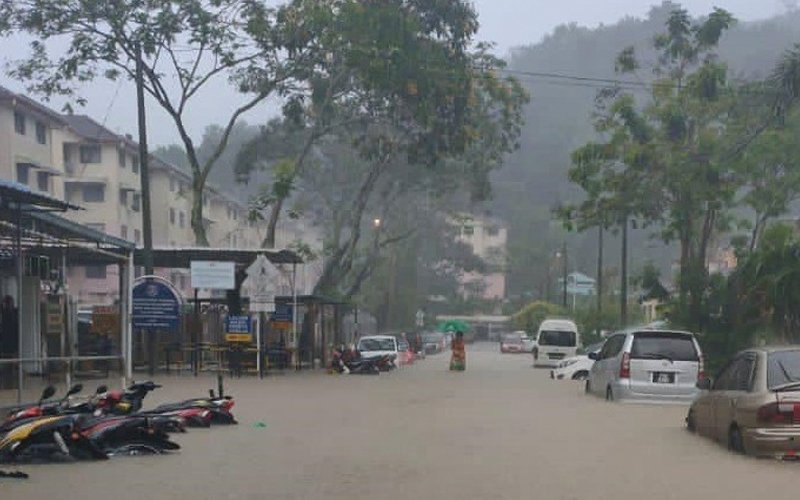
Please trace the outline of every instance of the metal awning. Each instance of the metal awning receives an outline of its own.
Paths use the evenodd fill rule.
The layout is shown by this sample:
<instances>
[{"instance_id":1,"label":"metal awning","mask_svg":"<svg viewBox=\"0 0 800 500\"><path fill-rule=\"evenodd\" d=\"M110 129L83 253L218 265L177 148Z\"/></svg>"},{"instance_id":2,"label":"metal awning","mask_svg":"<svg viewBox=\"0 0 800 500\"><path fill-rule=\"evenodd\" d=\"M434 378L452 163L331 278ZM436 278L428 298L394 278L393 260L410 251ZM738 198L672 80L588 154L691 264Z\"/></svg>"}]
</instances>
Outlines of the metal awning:
<instances>
[{"instance_id":1,"label":"metal awning","mask_svg":"<svg viewBox=\"0 0 800 500\"><path fill-rule=\"evenodd\" d=\"M16 182L0 180L0 206L7 208L11 206L25 210L54 210L58 211L75 210L81 210L82 208L78 206L70 204L64 201L43 193L34 192L26 185Z\"/></svg>"},{"instance_id":2,"label":"metal awning","mask_svg":"<svg viewBox=\"0 0 800 500\"><path fill-rule=\"evenodd\" d=\"M289 250L272 251L261 249L243 249L196 247L157 247L153 249L153 267L176 268L182 268L187 269L191 267L191 261L232 261L241 266L247 266L253 263L257 256L263 254L272 264L303 264L302 258L294 252ZM136 265L143 265L143 248L137 248L134 253L134 261Z\"/></svg>"}]
</instances>

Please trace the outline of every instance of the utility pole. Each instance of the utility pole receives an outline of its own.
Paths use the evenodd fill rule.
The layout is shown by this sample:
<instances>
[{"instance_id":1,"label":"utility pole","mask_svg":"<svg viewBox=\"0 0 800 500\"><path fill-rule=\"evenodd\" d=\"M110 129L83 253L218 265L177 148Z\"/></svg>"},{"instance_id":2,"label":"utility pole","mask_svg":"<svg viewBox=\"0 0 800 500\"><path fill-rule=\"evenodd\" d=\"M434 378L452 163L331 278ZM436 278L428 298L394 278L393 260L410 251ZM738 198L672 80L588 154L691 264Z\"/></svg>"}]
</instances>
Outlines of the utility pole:
<instances>
[{"instance_id":1,"label":"utility pole","mask_svg":"<svg viewBox=\"0 0 800 500\"><path fill-rule=\"evenodd\" d=\"M141 45L137 45L136 77L138 123L139 162L140 166L140 179L143 241L144 245L143 258L146 275L152 275L154 271L152 248L152 232L151 217L149 171L145 105L143 67Z\"/></svg>"},{"instance_id":2,"label":"utility pole","mask_svg":"<svg viewBox=\"0 0 800 500\"><path fill-rule=\"evenodd\" d=\"M622 221L622 238L621 261L621 282L620 305L620 318L621 326L624 327L627 325L627 318L628 280L627 276L628 254L628 217L626 213Z\"/></svg>"},{"instance_id":3,"label":"utility pole","mask_svg":"<svg viewBox=\"0 0 800 500\"><path fill-rule=\"evenodd\" d=\"M567 245L565 240L562 247L563 265L563 289L562 306L566 309L568 305L567 283L568 275L568 266Z\"/></svg>"},{"instance_id":4,"label":"utility pole","mask_svg":"<svg viewBox=\"0 0 800 500\"><path fill-rule=\"evenodd\" d=\"M144 96L144 82L141 44L137 44L136 57L136 85L137 95L138 129L139 158L140 176L142 226L144 249L143 256L145 275L149 276L154 273L154 267L152 249L152 236L148 158L145 105ZM154 375L157 356L156 350L158 334L156 330L150 330L149 334L148 357L148 368L150 376Z\"/></svg>"},{"instance_id":5,"label":"utility pole","mask_svg":"<svg viewBox=\"0 0 800 500\"><path fill-rule=\"evenodd\" d=\"M598 243L597 266L596 292L597 294L597 309L598 317L602 312L602 303L603 281L603 247L604 229L602 223L598 225Z\"/></svg>"}]
</instances>

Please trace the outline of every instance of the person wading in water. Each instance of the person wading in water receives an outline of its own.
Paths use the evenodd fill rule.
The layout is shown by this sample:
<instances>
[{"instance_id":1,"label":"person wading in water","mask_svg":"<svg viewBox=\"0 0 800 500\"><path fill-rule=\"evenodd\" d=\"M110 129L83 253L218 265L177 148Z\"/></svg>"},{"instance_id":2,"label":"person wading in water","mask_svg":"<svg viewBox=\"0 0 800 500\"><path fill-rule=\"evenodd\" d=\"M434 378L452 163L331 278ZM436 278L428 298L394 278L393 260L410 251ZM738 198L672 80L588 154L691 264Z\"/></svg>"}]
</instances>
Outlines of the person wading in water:
<instances>
[{"instance_id":1,"label":"person wading in water","mask_svg":"<svg viewBox=\"0 0 800 500\"><path fill-rule=\"evenodd\" d=\"M451 345L452 352L450 366L450 371L464 371L466 363L466 352L463 332L457 331Z\"/></svg>"}]
</instances>

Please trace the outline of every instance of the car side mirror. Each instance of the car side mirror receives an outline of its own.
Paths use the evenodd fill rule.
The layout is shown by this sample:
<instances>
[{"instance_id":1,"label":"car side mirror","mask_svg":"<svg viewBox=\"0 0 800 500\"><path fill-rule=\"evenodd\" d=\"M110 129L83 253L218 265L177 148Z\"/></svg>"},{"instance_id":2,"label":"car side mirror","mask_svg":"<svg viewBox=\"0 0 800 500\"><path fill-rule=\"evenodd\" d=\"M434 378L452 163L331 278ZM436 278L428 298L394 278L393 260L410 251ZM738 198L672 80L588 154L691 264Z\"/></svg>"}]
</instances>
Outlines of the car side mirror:
<instances>
[{"instance_id":1,"label":"car side mirror","mask_svg":"<svg viewBox=\"0 0 800 500\"><path fill-rule=\"evenodd\" d=\"M698 389L707 391L711 390L712 384L712 380L709 378L704 378L697 381L696 386Z\"/></svg>"},{"instance_id":2,"label":"car side mirror","mask_svg":"<svg viewBox=\"0 0 800 500\"><path fill-rule=\"evenodd\" d=\"M588 358L591 360L595 360L595 361L599 359L599 353L595 352L591 352L589 353L588 354Z\"/></svg>"}]
</instances>

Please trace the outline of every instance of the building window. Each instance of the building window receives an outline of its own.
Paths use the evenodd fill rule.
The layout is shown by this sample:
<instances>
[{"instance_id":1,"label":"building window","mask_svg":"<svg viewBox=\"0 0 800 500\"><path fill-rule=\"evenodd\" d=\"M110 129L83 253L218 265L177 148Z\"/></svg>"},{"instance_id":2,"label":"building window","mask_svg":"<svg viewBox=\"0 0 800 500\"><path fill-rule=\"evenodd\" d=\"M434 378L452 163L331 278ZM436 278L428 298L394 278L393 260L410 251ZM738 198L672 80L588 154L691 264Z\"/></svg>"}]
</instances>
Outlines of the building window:
<instances>
[{"instance_id":1,"label":"building window","mask_svg":"<svg viewBox=\"0 0 800 500\"><path fill-rule=\"evenodd\" d=\"M139 160L138 156L132 156L131 160L132 170L134 174L138 174L139 172Z\"/></svg>"},{"instance_id":2,"label":"building window","mask_svg":"<svg viewBox=\"0 0 800 500\"><path fill-rule=\"evenodd\" d=\"M462 234L465 236L470 236L474 235L474 227L472 226L464 226L463 229Z\"/></svg>"},{"instance_id":3,"label":"building window","mask_svg":"<svg viewBox=\"0 0 800 500\"><path fill-rule=\"evenodd\" d=\"M126 153L124 148L122 148L118 150L118 161L119 165L122 169L126 167Z\"/></svg>"},{"instance_id":4,"label":"building window","mask_svg":"<svg viewBox=\"0 0 800 500\"><path fill-rule=\"evenodd\" d=\"M14 126L16 133L21 135L25 135L26 131L26 123L25 116L22 112L16 111L14 113Z\"/></svg>"},{"instance_id":5,"label":"building window","mask_svg":"<svg viewBox=\"0 0 800 500\"><path fill-rule=\"evenodd\" d=\"M176 187L176 183L174 178L170 177L169 182L169 188L170 192L174 192Z\"/></svg>"},{"instance_id":6,"label":"building window","mask_svg":"<svg viewBox=\"0 0 800 500\"><path fill-rule=\"evenodd\" d=\"M107 275L107 267L100 265L96 265L92 266L86 266L86 279L106 279Z\"/></svg>"},{"instance_id":7,"label":"building window","mask_svg":"<svg viewBox=\"0 0 800 500\"><path fill-rule=\"evenodd\" d=\"M175 223L175 210L174 208L170 208L169 211L169 218L170 224L174 225Z\"/></svg>"},{"instance_id":8,"label":"building window","mask_svg":"<svg viewBox=\"0 0 800 500\"><path fill-rule=\"evenodd\" d=\"M498 236L500 231L498 226L492 225L486 227L486 232L488 236L490 236L494 237Z\"/></svg>"},{"instance_id":9,"label":"building window","mask_svg":"<svg viewBox=\"0 0 800 500\"><path fill-rule=\"evenodd\" d=\"M180 212L179 215L179 226L180 228L184 228L185 226L185 214L184 212Z\"/></svg>"},{"instance_id":10,"label":"building window","mask_svg":"<svg viewBox=\"0 0 800 500\"><path fill-rule=\"evenodd\" d=\"M88 184L83 186L83 201L89 203L101 203L105 201L105 186L102 184Z\"/></svg>"},{"instance_id":11,"label":"building window","mask_svg":"<svg viewBox=\"0 0 800 500\"><path fill-rule=\"evenodd\" d=\"M43 145L47 143L47 129L44 123L37 121L35 124L36 139L38 143Z\"/></svg>"},{"instance_id":12,"label":"building window","mask_svg":"<svg viewBox=\"0 0 800 500\"><path fill-rule=\"evenodd\" d=\"M126 239L127 241L128 235L128 229L126 225L121 225L120 231L120 235L122 239Z\"/></svg>"},{"instance_id":13,"label":"building window","mask_svg":"<svg viewBox=\"0 0 800 500\"><path fill-rule=\"evenodd\" d=\"M137 229L134 229L134 243L139 244L139 243L141 239L141 231Z\"/></svg>"},{"instance_id":14,"label":"building window","mask_svg":"<svg viewBox=\"0 0 800 500\"><path fill-rule=\"evenodd\" d=\"M136 212L140 212L141 202L141 195L138 193L134 193L133 196L131 205L131 209Z\"/></svg>"},{"instance_id":15,"label":"building window","mask_svg":"<svg viewBox=\"0 0 800 500\"><path fill-rule=\"evenodd\" d=\"M101 146L98 144L85 144L80 146L79 150L80 154L80 159L81 163L88 164L96 164L101 162Z\"/></svg>"},{"instance_id":16,"label":"building window","mask_svg":"<svg viewBox=\"0 0 800 500\"><path fill-rule=\"evenodd\" d=\"M37 174L37 187L40 191L47 192L49 191L49 179L50 175L46 172L39 171Z\"/></svg>"},{"instance_id":17,"label":"building window","mask_svg":"<svg viewBox=\"0 0 800 500\"><path fill-rule=\"evenodd\" d=\"M16 168L17 172L17 182L28 185L29 180L29 169L28 165L21 164L17 164Z\"/></svg>"},{"instance_id":18,"label":"building window","mask_svg":"<svg viewBox=\"0 0 800 500\"><path fill-rule=\"evenodd\" d=\"M119 199L120 205L121 205L127 208L128 201L127 190L121 189L120 188L119 195L120 195Z\"/></svg>"}]
</instances>

